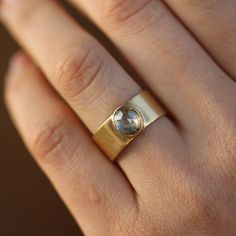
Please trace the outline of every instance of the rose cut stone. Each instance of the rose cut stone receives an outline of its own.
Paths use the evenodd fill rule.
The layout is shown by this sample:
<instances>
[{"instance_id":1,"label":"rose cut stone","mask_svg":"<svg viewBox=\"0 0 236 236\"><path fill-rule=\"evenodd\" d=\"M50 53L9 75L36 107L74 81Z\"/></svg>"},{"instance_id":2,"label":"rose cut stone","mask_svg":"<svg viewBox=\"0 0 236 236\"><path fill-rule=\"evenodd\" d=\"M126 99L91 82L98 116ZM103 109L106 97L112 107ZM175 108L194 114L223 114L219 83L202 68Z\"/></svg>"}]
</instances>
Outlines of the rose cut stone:
<instances>
[{"instance_id":1,"label":"rose cut stone","mask_svg":"<svg viewBox=\"0 0 236 236\"><path fill-rule=\"evenodd\" d=\"M113 118L113 122L116 129L120 132L127 135L133 135L137 133L138 133L142 126L142 119L140 115L134 108L130 107L120 107L115 113Z\"/></svg>"}]
</instances>

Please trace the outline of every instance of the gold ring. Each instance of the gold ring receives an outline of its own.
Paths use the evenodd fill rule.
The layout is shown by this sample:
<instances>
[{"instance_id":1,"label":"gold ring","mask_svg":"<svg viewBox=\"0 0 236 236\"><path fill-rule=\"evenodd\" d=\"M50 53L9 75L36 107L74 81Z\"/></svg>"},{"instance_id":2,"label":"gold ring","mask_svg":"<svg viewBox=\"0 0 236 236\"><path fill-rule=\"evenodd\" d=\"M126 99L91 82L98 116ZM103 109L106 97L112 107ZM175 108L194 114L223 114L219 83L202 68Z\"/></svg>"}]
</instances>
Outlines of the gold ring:
<instances>
[{"instance_id":1,"label":"gold ring","mask_svg":"<svg viewBox=\"0 0 236 236\"><path fill-rule=\"evenodd\" d=\"M132 98L124 105L116 109L114 113L102 124L94 134L93 138L96 143L111 160L114 161L124 148L142 132L145 128L158 119L166 114L166 110L154 99L150 93L146 91L143 91L138 94Z\"/></svg>"}]
</instances>

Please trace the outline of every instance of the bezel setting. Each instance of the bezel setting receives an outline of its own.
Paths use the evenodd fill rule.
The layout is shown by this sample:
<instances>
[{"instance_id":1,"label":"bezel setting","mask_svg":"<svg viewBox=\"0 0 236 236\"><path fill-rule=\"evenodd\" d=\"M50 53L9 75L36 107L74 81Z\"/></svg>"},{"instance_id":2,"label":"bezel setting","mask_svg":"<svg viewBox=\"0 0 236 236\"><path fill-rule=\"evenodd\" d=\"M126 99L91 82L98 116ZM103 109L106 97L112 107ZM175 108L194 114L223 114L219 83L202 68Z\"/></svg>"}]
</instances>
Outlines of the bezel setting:
<instances>
[{"instance_id":1,"label":"bezel setting","mask_svg":"<svg viewBox=\"0 0 236 236\"><path fill-rule=\"evenodd\" d=\"M126 105L118 107L114 112L112 117L112 121L113 125L115 131L122 135L129 136L127 137L132 137L136 136L142 131L144 126L144 122L143 117L140 111L135 107L131 105L127 104ZM129 129L128 131L129 127L126 127L130 124L126 124L123 128L118 126L118 122L116 119L117 114L118 116L118 112L123 112L123 114L125 110L129 112L132 112L137 116L133 118L137 120L133 122L138 122L138 124L134 124L137 125L139 125L138 126L135 131L135 127L134 126L132 131L132 127L130 127L130 132ZM124 123L129 121L125 121L124 119ZM133 125L131 122L130 126L131 126ZM132 118L133 117L129 118L130 119L132 119Z\"/></svg>"}]
</instances>

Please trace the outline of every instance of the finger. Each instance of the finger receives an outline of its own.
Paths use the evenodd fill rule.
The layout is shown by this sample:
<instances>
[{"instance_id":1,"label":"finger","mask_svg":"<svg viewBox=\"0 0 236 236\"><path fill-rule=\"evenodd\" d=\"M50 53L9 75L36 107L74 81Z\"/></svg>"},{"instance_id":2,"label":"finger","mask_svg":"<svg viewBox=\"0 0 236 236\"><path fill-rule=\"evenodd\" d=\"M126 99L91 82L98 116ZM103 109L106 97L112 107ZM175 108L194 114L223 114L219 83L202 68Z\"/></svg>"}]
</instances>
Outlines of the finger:
<instances>
[{"instance_id":1,"label":"finger","mask_svg":"<svg viewBox=\"0 0 236 236\"><path fill-rule=\"evenodd\" d=\"M4 21L28 51L31 53L51 82L84 122L89 129L93 132L112 114L114 110L140 91L140 87L130 77L98 43L74 23L56 4L51 1L25 0L20 1L12 1L16 4L10 4L5 0L1 10L3 14ZM168 118L164 117L158 121L159 124L154 131L158 133L158 127L162 127L167 133L172 134L174 138L177 132L176 128ZM123 161L122 166L132 185L136 191L135 183L136 177L139 174L141 178L146 173L136 173L135 175L129 175L129 162ZM155 134L149 130L144 130L148 134L148 139L143 140L144 143L155 143ZM141 167L146 160L145 156L138 152L136 164ZM55 35L58 36L55 42ZM9 11L12 15L7 15ZM126 155L124 159L128 159Z\"/></svg>"},{"instance_id":2,"label":"finger","mask_svg":"<svg viewBox=\"0 0 236 236\"><path fill-rule=\"evenodd\" d=\"M126 0L105 0L101 1L71 0L86 12L104 31L118 47L146 82L152 89L165 103L175 116L182 126L189 130L193 130L196 132L203 131L198 127L204 127L209 125L209 119L212 119L212 114L220 115L229 101L228 94L234 94L234 90L235 84L215 63L161 1L149 0L136 1ZM219 105L218 99L222 102Z\"/></svg>"},{"instance_id":3,"label":"finger","mask_svg":"<svg viewBox=\"0 0 236 236\"><path fill-rule=\"evenodd\" d=\"M105 158L91 141L87 133L74 114L54 92L50 87L36 68L28 58L22 54L18 54L11 63L11 68L8 74L6 84L6 98L8 106L19 130L26 144L38 163L48 176L54 185L76 219L80 224L86 235L108 235L111 229L110 226L118 225L126 215L135 211L135 199L131 188L121 172Z\"/></svg>"},{"instance_id":4,"label":"finger","mask_svg":"<svg viewBox=\"0 0 236 236\"><path fill-rule=\"evenodd\" d=\"M57 5L55 1L39 0L24 0L20 1L14 0L4 0L1 7L2 17L4 21L12 32L31 55L39 65L42 70L53 85L71 106L84 122L89 129L93 132L108 118L117 107L125 102L131 97L140 91L140 87L128 75L96 41L83 30Z\"/></svg>"},{"instance_id":5,"label":"finger","mask_svg":"<svg viewBox=\"0 0 236 236\"><path fill-rule=\"evenodd\" d=\"M211 54L214 58L231 77L235 79L236 77L236 70L235 66L236 60L236 39L235 20L235 16L236 6L235 1L206 0L194 1L190 1L186 0L182 1L178 1L164 0L169 6L179 17L188 27L196 36Z\"/></svg>"}]
</instances>

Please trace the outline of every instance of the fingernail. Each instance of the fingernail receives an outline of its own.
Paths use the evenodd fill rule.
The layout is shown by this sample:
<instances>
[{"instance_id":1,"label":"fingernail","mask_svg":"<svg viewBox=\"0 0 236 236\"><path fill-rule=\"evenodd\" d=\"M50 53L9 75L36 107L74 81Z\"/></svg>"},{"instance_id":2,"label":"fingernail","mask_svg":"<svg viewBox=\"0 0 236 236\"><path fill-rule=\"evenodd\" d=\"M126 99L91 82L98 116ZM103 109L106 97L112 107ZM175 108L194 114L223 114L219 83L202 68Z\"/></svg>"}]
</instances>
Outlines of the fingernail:
<instances>
[{"instance_id":1,"label":"fingernail","mask_svg":"<svg viewBox=\"0 0 236 236\"><path fill-rule=\"evenodd\" d=\"M21 52L17 52L12 58L9 63L8 70L6 74L6 76L4 82L4 87L7 88L12 87L15 83L12 81L18 81L18 77L19 78L23 77L21 76L23 72L25 69L25 63L29 63L27 61L29 60L25 54Z\"/></svg>"},{"instance_id":2,"label":"fingernail","mask_svg":"<svg viewBox=\"0 0 236 236\"><path fill-rule=\"evenodd\" d=\"M12 73L20 73L24 65L28 62L28 58L27 57L24 53L20 52L19 52L15 54L11 60L9 64L9 71Z\"/></svg>"}]
</instances>

